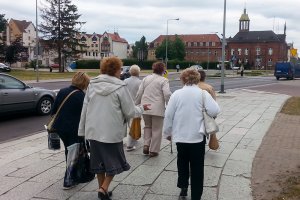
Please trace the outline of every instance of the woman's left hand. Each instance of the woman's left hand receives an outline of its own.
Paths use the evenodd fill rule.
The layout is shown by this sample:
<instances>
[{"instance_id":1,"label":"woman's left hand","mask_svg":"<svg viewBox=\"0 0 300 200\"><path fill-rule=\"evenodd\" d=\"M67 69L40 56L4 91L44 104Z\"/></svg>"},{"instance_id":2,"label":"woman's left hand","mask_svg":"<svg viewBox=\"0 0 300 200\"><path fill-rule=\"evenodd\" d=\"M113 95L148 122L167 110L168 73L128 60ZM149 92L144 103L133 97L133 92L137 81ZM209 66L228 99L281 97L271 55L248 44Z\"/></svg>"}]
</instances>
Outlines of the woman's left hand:
<instances>
[{"instance_id":1,"label":"woman's left hand","mask_svg":"<svg viewBox=\"0 0 300 200\"><path fill-rule=\"evenodd\" d=\"M151 110L150 106L152 105L150 104L144 104L143 107L145 111L147 110Z\"/></svg>"}]
</instances>

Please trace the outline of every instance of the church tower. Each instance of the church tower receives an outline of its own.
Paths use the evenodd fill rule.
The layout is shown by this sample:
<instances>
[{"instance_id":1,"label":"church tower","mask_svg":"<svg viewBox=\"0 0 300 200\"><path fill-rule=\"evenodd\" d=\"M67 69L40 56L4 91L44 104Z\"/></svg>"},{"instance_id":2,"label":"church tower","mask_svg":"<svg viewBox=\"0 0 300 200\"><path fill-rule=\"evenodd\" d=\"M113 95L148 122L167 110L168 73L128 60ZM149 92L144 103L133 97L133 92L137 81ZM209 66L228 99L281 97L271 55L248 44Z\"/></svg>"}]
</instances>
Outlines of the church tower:
<instances>
[{"instance_id":1,"label":"church tower","mask_svg":"<svg viewBox=\"0 0 300 200\"><path fill-rule=\"evenodd\" d=\"M250 21L250 20L247 13L246 12L246 8L244 8L244 12L241 16L239 20L239 32L247 32L249 31Z\"/></svg>"}]
</instances>

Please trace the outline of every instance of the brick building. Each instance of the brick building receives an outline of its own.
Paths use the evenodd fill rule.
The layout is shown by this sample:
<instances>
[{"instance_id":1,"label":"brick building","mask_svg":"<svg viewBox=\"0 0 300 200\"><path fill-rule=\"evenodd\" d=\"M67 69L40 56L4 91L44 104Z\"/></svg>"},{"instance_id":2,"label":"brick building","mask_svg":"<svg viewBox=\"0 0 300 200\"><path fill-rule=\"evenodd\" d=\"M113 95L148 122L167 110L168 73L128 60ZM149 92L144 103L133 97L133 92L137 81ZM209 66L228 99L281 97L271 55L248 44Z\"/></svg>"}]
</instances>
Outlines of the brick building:
<instances>
[{"instance_id":1,"label":"brick building","mask_svg":"<svg viewBox=\"0 0 300 200\"><path fill-rule=\"evenodd\" d=\"M284 25L284 34L277 34L270 30L262 31L250 31L250 20L247 13L245 8L244 11L239 20L239 31L232 39L231 37L227 39L226 54L226 60L230 61L234 65L238 65L242 63L248 68L255 69L273 69L276 62L279 61L288 61L288 46L286 42L286 25Z\"/></svg>"},{"instance_id":2,"label":"brick building","mask_svg":"<svg viewBox=\"0 0 300 200\"><path fill-rule=\"evenodd\" d=\"M220 39L217 34L191 34L189 35L177 35L183 42L185 45L185 49L186 53L185 60L199 63L206 62L209 60L211 62L216 62L220 60L221 59L222 45ZM158 37L153 41L149 44L148 53L148 60L155 60L160 59L155 57L155 51L158 46L162 44L166 37L166 35L161 35ZM168 39L171 40L175 40L175 35L168 35Z\"/></svg>"}]
</instances>

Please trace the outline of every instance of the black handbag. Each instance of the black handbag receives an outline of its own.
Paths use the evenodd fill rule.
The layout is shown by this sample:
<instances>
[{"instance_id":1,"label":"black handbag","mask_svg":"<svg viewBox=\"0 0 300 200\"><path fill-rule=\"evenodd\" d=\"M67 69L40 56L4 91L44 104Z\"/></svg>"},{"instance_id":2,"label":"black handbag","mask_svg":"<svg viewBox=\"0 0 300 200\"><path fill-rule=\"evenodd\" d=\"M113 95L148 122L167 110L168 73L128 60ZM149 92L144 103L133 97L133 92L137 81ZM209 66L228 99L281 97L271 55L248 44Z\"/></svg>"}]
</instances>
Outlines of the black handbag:
<instances>
[{"instance_id":1,"label":"black handbag","mask_svg":"<svg viewBox=\"0 0 300 200\"><path fill-rule=\"evenodd\" d=\"M78 160L76 168L77 168L77 175L76 173L78 183L84 183L89 182L93 180L95 176L95 174L90 171L90 158L85 145L85 142L81 142L83 143L80 143L79 153Z\"/></svg>"}]
</instances>

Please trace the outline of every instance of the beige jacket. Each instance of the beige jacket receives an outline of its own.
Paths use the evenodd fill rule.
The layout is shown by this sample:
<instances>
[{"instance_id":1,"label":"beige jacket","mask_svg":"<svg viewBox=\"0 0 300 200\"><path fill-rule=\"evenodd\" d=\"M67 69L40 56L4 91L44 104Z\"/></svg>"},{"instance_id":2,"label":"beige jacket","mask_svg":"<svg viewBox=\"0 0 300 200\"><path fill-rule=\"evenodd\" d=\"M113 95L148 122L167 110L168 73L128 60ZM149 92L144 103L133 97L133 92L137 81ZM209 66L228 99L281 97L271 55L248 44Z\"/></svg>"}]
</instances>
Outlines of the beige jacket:
<instances>
[{"instance_id":1,"label":"beige jacket","mask_svg":"<svg viewBox=\"0 0 300 200\"><path fill-rule=\"evenodd\" d=\"M206 90L212 97L215 101L216 99L216 95L213 87L210 85L204 82L199 82L198 85L198 87L202 89L202 90Z\"/></svg>"},{"instance_id":2,"label":"beige jacket","mask_svg":"<svg viewBox=\"0 0 300 200\"><path fill-rule=\"evenodd\" d=\"M144 111L143 115L144 114L151 115L164 117L165 109L171 95L171 93L168 79L156 74L152 74L152 75L147 76L143 79L138 91L137 94L135 101L136 105L143 104L141 105L147 104L151 104L150 108L152 109L150 110Z\"/></svg>"}]
</instances>

